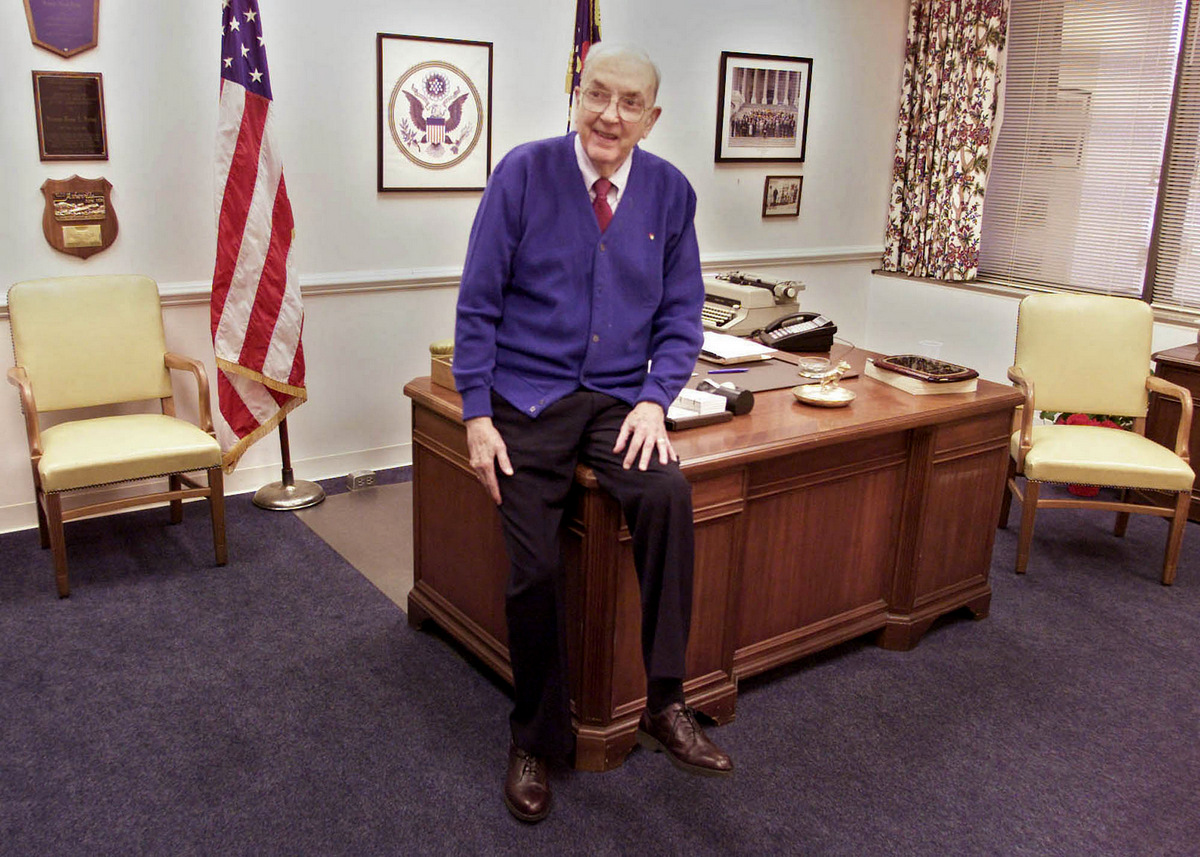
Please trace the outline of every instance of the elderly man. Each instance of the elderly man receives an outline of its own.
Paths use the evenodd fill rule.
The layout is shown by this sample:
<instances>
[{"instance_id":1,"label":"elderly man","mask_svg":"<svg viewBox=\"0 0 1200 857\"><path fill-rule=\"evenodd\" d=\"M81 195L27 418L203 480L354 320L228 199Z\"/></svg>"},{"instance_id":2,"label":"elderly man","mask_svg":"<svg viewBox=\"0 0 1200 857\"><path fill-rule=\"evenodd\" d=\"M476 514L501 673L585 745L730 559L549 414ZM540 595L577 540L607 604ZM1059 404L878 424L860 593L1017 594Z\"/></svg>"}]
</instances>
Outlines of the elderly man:
<instances>
[{"instance_id":1,"label":"elderly man","mask_svg":"<svg viewBox=\"0 0 1200 857\"><path fill-rule=\"evenodd\" d=\"M684 702L682 687L692 599L693 537L691 494L665 429L664 412L689 377L702 341L700 314L704 294L694 227L695 193L678 169L637 147L659 119L657 67L641 51L598 44L590 50L575 95L574 134L517 146L498 164L487 186L472 228L457 307L454 376L462 397L471 465L501 512L511 571L505 598L515 697L504 799L513 816L530 823L543 819L551 808L546 759L568 757L572 750L559 529L577 461L592 467L601 486L618 500L629 525L642 598L642 645L647 682L647 705L638 726L638 741L693 773L726 774L733 770L729 757L709 741Z\"/></svg>"}]
</instances>

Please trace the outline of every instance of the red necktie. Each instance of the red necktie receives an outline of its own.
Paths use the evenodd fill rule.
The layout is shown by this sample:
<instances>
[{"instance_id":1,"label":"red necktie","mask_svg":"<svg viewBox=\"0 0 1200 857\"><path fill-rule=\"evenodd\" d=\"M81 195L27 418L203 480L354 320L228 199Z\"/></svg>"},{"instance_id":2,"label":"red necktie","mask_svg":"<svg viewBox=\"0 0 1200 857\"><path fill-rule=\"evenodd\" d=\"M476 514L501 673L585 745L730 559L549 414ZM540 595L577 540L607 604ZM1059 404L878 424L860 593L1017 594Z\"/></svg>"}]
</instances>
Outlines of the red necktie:
<instances>
[{"instance_id":1,"label":"red necktie","mask_svg":"<svg viewBox=\"0 0 1200 857\"><path fill-rule=\"evenodd\" d=\"M593 185L594 194L593 207L601 233L606 230L613 216L607 197L608 192L612 184L607 178L598 178Z\"/></svg>"}]
</instances>

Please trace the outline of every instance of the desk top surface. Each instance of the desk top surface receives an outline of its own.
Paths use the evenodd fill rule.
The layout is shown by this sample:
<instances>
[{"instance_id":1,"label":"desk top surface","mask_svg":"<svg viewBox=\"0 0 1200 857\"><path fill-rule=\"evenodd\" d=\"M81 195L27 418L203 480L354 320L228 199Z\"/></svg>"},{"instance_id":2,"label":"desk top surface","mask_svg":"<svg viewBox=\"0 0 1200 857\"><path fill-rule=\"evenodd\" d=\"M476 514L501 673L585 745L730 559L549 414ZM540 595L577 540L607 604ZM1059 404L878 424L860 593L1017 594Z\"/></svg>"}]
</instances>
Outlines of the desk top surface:
<instances>
[{"instance_id":1,"label":"desk top surface","mask_svg":"<svg viewBox=\"0 0 1200 857\"><path fill-rule=\"evenodd\" d=\"M1200 367L1200 343L1193 343L1157 352L1152 357L1156 362L1191 367Z\"/></svg>"},{"instance_id":2,"label":"desk top surface","mask_svg":"<svg viewBox=\"0 0 1200 857\"><path fill-rule=\"evenodd\" d=\"M914 395L860 374L841 384L857 396L847 407L823 408L800 403L789 388L756 393L753 411L726 422L671 433L671 440L685 470L704 469L716 463L728 463L733 459L752 460L776 455L794 448L834 444L855 436L864 437L948 422L1000 411L1010 411L1024 401L1020 393L1013 387L980 379L975 393ZM433 384L429 377L420 377L405 386L404 391L414 402L453 420L461 419L461 399L455 391ZM879 355L859 350L846 358L859 373L866 358ZM797 375L797 385L807 381Z\"/></svg>"}]
</instances>

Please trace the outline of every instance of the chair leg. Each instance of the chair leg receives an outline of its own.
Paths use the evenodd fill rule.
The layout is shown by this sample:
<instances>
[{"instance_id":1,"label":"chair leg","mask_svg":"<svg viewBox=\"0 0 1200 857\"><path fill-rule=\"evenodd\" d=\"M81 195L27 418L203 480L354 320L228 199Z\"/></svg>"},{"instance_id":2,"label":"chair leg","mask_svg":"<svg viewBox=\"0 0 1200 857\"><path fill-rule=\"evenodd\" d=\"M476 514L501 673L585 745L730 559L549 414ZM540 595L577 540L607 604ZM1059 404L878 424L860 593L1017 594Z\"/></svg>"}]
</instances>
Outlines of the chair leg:
<instances>
[{"instance_id":1,"label":"chair leg","mask_svg":"<svg viewBox=\"0 0 1200 857\"><path fill-rule=\"evenodd\" d=\"M1130 515L1130 512L1118 512L1115 520L1113 533L1117 537L1124 537L1126 533ZM1129 501L1130 489L1122 489L1120 497L1120 502L1124 503Z\"/></svg>"},{"instance_id":2,"label":"chair leg","mask_svg":"<svg viewBox=\"0 0 1200 857\"><path fill-rule=\"evenodd\" d=\"M170 508L170 524L180 524L183 516L183 503L181 499L174 499L169 502ZM168 476L169 491L179 491L183 488L182 478L177 474Z\"/></svg>"},{"instance_id":3,"label":"chair leg","mask_svg":"<svg viewBox=\"0 0 1200 857\"><path fill-rule=\"evenodd\" d=\"M42 549L49 549L51 544L48 525L45 511L43 504L45 495L38 489L35 493L35 504L37 515L40 545Z\"/></svg>"},{"instance_id":4,"label":"chair leg","mask_svg":"<svg viewBox=\"0 0 1200 857\"><path fill-rule=\"evenodd\" d=\"M55 570L56 583L59 597L64 598L69 597L69 589L67 563L62 515L61 496L56 493L49 493L44 495L46 506L46 512L48 532Z\"/></svg>"},{"instance_id":5,"label":"chair leg","mask_svg":"<svg viewBox=\"0 0 1200 857\"><path fill-rule=\"evenodd\" d=\"M1021 574L1026 572L1035 520L1040 484L1034 481L1026 480L1023 502L1017 555L1016 560L1016 573Z\"/></svg>"},{"instance_id":6,"label":"chair leg","mask_svg":"<svg viewBox=\"0 0 1200 857\"><path fill-rule=\"evenodd\" d=\"M1163 585L1171 585L1175 578L1177 564L1191 502L1191 490L1178 494L1174 517L1171 521L1161 581Z\"/></svg>"},{"instance_id":7,"label":"chair leg","mask_svg":"<svg viewBox=\"0 0 1200 857\"><path fill-rule=\"evenodd\" d=\"M208 483L210 491L209 498L216 563L219 567L227 564L227 552L225 526L225 508L223 492L223 469L219 466L208 470Z\"/></svg>"},{"instance_id":8,"label":"chair leg","mask_svg":"<svg viewBox=\"0 0 1200 857\"><path fill-rule=\"evenodd\" d=\"M1013 493L1013 489L1012 480L1015 479L1016 463L1010 456L1005 480L1003 496L997 525L999 529L1006 529L1008 525Z\"/></svg>"}]
</instances>

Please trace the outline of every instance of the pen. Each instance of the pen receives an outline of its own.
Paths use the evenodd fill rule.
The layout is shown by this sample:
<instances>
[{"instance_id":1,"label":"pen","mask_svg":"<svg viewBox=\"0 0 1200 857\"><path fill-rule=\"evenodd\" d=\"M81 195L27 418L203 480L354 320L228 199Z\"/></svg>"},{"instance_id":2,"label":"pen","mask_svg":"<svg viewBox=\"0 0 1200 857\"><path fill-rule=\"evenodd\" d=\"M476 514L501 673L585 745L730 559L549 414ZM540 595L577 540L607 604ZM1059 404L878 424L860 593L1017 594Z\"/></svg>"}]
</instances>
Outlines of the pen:
<instances>
[{"instance_id":1,"label":"pen","mask_svg":"<svg viewBox=\"0 0 1200 857\"><path fill-rule=\"evenodd\" d=\"M743 373L749 371L744 368L721 368L719 369L714 369L708 370L708 374L722 374Z\"/></svg>"}]
</instances>

